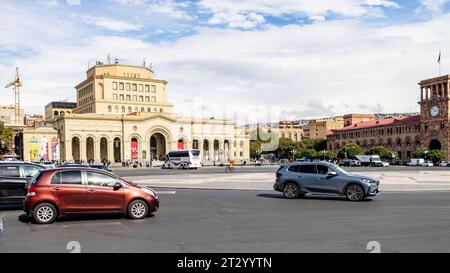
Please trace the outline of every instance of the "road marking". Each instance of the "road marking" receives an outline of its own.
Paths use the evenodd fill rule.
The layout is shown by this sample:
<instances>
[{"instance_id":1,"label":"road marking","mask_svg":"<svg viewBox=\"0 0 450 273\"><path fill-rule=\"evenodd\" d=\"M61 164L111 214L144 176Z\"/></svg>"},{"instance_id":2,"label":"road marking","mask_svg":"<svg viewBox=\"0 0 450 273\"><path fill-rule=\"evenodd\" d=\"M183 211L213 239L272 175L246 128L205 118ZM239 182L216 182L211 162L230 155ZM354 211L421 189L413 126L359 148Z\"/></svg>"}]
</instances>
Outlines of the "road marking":
<instances>
[{"instance_id":1,"label":"road marking","mask_svg":"<svg viewBox=\"0 0 450 273\"><path fill-rule=\"evenodd\" d=\"M175 195L176 193L176 191L157 191L155 192L159 195Z\"/></svg>"}]
</instances>

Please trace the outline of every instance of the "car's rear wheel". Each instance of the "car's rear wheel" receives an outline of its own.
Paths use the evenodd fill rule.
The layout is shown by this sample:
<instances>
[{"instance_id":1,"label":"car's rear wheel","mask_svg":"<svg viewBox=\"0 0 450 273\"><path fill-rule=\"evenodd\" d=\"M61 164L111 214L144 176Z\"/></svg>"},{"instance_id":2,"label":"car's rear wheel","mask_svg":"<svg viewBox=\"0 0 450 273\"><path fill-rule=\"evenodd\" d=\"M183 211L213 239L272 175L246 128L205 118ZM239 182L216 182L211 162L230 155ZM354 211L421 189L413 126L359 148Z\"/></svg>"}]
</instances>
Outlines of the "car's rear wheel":
<instances>
[{"instance_id":1,"label":"car's rear wheel","mask_svg":"<svg viewBox=\"0 0 450 273\"><path fill-rule=\"evenodd\" d=\"M283 193L284 197L290 199L294 199L299 197L301 193L300 194L300 189L298 185L294 183L288 182L290 183L286 183L283 188Z\"/></svg>"},{"instance_id":2,"label":"car's rear wheel","mask_svg":"<svg viewBox=\"0 0 450 273\"><path fill-rule=\"evenodd\" d=\"M128 216L133 219L142 219L146 217L149 211L148 206L146 202L142 200L135 200L131 202L130 203L128 207Z\"/></svg>"},{"instance_id":3,"label":"car's rear wheel","mask_svg":"<svg viewBox=\"0 0 450 273\"><path fill-rule=\"evenodd\" d=\"M348 200L353 201L361 201L364 197L364 191L362 187L358 185L354 184L352 184L348 186L345 193Z\"/></svg>"},{"instance_id":4,"label":"car's rear wheel","mask_svg":"<svg viewBox=\"0 0 450 273\"><path fill-rule=\"evenodd\" d=\"M54 222L58 215L58 212L55 206L49 203L41 203L36 206L33 211L33 218L37 224L49 224Z\"/></svg>"}]
</instances>

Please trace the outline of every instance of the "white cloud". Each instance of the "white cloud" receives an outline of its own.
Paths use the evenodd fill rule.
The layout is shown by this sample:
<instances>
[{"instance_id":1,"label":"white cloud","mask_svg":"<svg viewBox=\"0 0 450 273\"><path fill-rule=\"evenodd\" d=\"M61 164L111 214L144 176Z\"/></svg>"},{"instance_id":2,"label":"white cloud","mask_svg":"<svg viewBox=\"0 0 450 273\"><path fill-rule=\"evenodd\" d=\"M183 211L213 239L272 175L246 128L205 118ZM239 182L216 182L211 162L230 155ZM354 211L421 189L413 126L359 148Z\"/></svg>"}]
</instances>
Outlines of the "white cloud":
<instances>
[{"instance_id":1,"label":"white cloud","mask_svg":"<svg viewBox=\"0 0 450 273\"><path fill-rule=\"evenodd\" d=\"M421 4L421 9L430 10L428 11L436 12L440 12L442 7L445 3L450 2L447 0L420 0Z\"/></svg>"},{"instance_id":2,"label":"white cloud","mask_svg":"<svg viewBox=\"0 0 450 273\"><path fill-rule=\"evenodd\" d=\"M143 26L139 24L135 24L106 17L84 16L82 16L82 18L86 23L95 25L102 28L114 31L122 32L127 31L135 31L140 30Z\"/></svg>"},{"instance_id":3,"label":"white cloud","mask_svg":"<svg viewBox=\"0 0 450 273\"><path fill-rule=\"evenodd\" d=\"M391 8L398 8L399 6L395 2L387 0L341 0L337 1L333 0L279 0L275 1L269 0L201 0L198 4L201 9L212 13L212 17L208 22L212 24L223 24L228 23L228 27L247 27L259 24L264 23L264 16L280 16L285 15L306 16L316 21L319 17L321 20L325 19L327 15L333 14L337 14L350 17L356 17L375 14L379 17L380 9L376 7ZM253 19L258 15L258 20Z\"/></svg>"},{"instance_id":4,"label":"white cloud","mask_svg":"<svg viewBox=\"0 0 450 273\"><path fill-rule=\"evenodd\" d=\"M79 5L81 4L81 0L66 0L66 3L69 5Z\"/></svg>"}]
</instances>

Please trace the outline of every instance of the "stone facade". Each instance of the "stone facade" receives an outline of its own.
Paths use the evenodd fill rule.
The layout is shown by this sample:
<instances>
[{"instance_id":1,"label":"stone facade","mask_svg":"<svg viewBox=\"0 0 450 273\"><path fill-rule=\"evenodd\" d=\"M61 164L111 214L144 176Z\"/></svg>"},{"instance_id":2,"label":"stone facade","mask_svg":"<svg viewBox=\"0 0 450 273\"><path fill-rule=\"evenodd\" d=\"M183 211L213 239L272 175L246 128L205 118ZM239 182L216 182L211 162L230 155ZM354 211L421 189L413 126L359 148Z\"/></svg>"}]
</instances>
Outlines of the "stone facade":
<instances>
[{"instance_id":1,"label":"stone facade","mask_svg":"<svg viewBox=\"0 0 450 273\"><path fill-rule=\"evenodd\" d=\"M450 139L449 124L449 111L450 99L448 91L450 87L450 75L444 76L421 81L420 86L421 98L419 102L420 108L420 115L397 118L390 118L373 121L360 121L352 124L341 129L333 130L327 134L327 139L328 149L337 152L344 145L350 143L356 143L366 150L372 147L381 145L393 151L398 152L400 159L405 160L414 156L414 152L419 148L424 148L429 150L436 149L442 149L445 153L448 161L450 155L449 146Z\"/></svg>"},{"instance_id":2,"label":"stone facade","mask_svg":"<svg viewBox=\"0 0 450 273\"><path fill-rule=\"evenodd\" d=\"M241 162L249 160L249 136L231 120L213 119L200 119L185 117L172 113L172 104L167 102L167 81L152 79L153 73L149 68L123 65L99 65L87 71L87 80L76 86L78 107L70 114L66 114L57 118L54 125L58 132L58 136L61 141L61 160L80 162L94 162L98 163L106 161L117 163L125 161L158 161L171 150L188 149L200 149L204 164L220 164L232 159ZM153 96L157 96L157 100L129 101L126 96ZM131 90L126 90L129 82ZM137 89L134 91L134 83Z\"/></svg>"},{"instance_id":3,"label":"stone facade","mask_svg":"<svg viewBox=\"0 0 450 273\"><path fill-rule=\"evenodd\" d=\"M279 122L279 127L278 129L279 137L288 138L289 138L294 141L301 141L304 137L304 133L303 128L300 122L292 121L283 121Z\"/></svg>"}]
</instances>

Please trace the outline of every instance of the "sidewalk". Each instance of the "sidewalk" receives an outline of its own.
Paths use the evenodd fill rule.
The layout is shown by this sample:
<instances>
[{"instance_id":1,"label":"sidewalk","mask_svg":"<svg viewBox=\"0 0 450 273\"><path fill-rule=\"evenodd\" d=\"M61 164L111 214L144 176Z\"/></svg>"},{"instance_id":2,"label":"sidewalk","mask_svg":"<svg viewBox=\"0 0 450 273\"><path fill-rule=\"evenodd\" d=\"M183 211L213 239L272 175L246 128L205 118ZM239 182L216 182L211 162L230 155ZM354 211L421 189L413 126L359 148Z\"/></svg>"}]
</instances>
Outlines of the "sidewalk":
<instances>
[{"instance_id":1,"label":"sidewalk","mask_svg":"<svg viewBox=\"0 0 450 273\"><path fill-rule=\"evenodd\" d=\"M197 174L169 176L167 175L155 175L144 177L123 177L137 183L149 185L155 187L182 188L205 189L256 190L271 191L275 180L275 175L272 173L225 173L223 174ZM357 175L369 176L380 180L380 189L383 191L450 191L450 171L411 171L391 172L352 172Z\"/></svg>"}]
</instances>

